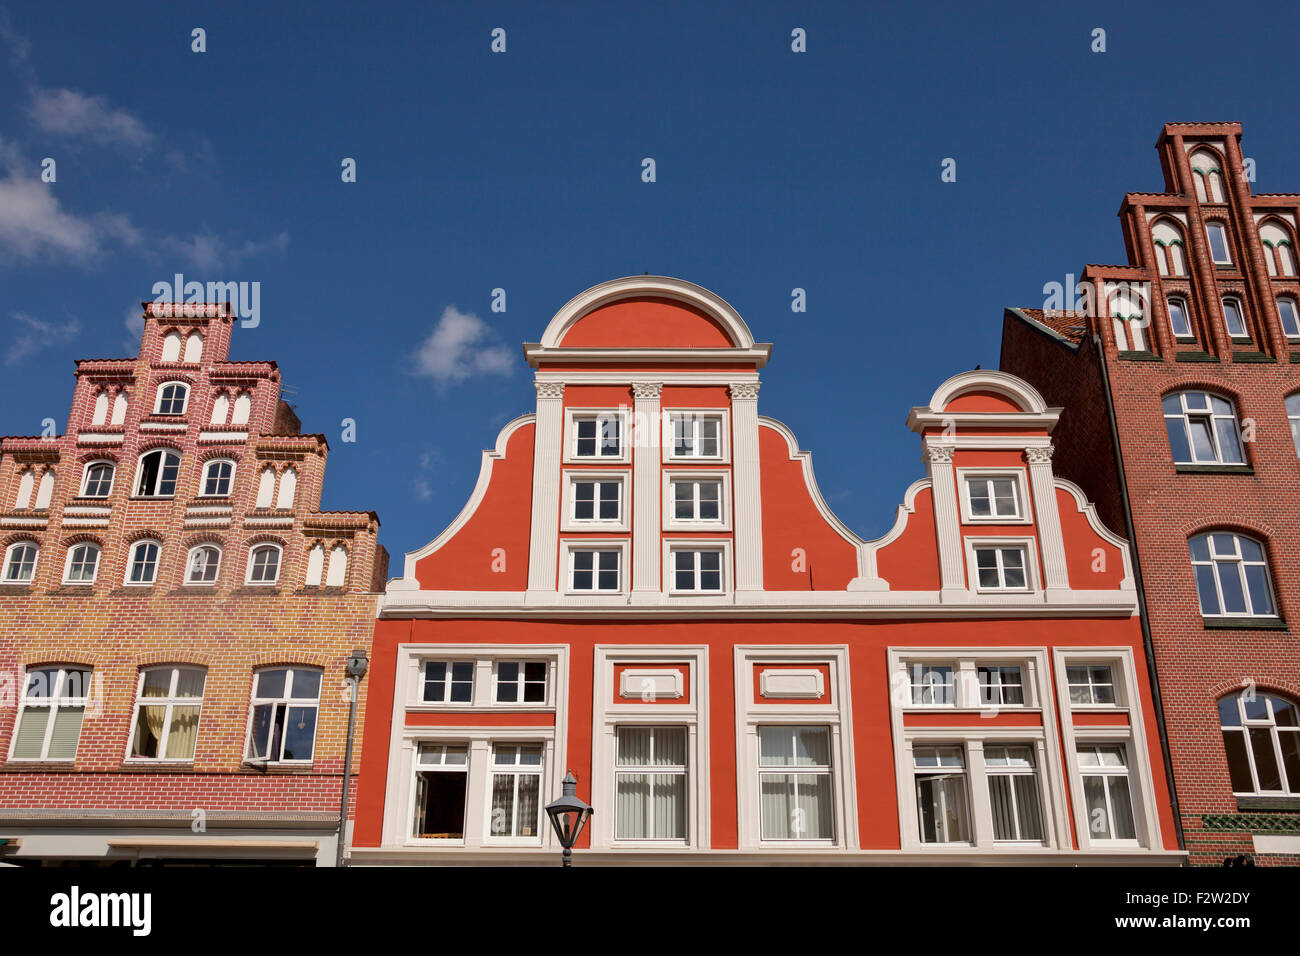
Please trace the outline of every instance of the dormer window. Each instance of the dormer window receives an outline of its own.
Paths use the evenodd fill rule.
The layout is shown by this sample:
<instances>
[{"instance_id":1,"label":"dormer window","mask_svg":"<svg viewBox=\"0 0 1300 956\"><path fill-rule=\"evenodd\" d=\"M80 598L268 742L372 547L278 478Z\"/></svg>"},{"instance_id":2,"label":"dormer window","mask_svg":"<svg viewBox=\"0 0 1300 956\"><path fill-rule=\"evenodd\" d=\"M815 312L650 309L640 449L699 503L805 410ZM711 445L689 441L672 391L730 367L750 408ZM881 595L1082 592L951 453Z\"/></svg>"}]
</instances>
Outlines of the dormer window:
<instances>
[{"instance_id":1,"label":"dormer window","mask_svg":"<svg viewBox=\"0 0 1300 956\"><path fill-rule=\"evenodd\" d=\"M189 388L186 384L173 382L162 385L159 390L155 414L169 416L179 416L184 414L187 402Z\"/></svg>"}]
</instances>

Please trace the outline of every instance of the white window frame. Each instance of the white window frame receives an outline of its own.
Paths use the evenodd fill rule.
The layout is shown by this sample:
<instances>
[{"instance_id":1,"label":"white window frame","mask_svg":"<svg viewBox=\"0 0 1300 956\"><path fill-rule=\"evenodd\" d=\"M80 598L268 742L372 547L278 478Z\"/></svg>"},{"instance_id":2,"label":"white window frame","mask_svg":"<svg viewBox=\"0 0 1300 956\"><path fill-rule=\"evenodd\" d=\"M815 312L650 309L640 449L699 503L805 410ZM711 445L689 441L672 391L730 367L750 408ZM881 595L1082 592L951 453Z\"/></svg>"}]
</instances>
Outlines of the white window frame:
<instances>
[{"instance_id":1,"label":"white window frame","mask_svg":"<svg viewBox=\"0 0 1300 956\"><path fill-rule=\"evenodd\" d=\"M976 822L976 811L974 805L974 782L972 778L971 760L964 742L949 742L928 741L916 743L908 748L911 756L911 810L915 817L918 839L922 847L955 848L966 848L974 845ZM928 841L922 836L920 823L919 784L923 778L960 776L963 783L965 802L964 809L968 833L966 839ZM960 766L940 763L932 767L917 766L917 749L936 751L940 755L945 751L955 751L961 760Z\"/></svg>"},{"instance_id":2,"label":"white window frame","mask_svg":"<svg viewBox=\"0 0 1300 956\"><path fill-rule=\"evenodd\" d=\"M1219 723L1222 737L1226 737L1229 732L1237 734L1243 739L1248 768L1255 788L1249 791L1233 791L1234 796L1248 797L1255 796L1277 796L1294 797L1300 795L1300 780L1291 780L1287 772L1284 751L1281 741L1282 734L1300 738L1300 728L1279 724L1273 707L1272 698L1282 698L1295 709L1298 705L1295 699L1283 693L1269 690L1256 692L1256 699L1263 698L1267 700L1268 718L1247 718L1244 706L1243 691L1236 690L1219 699L1231 699L1236 707L1239 721L1235 726L1223 726L1221 714ZM1287 789L1266 791L1259 786L1259 773L1250 731L1268 729L1271 746L1280 777Z\"/></svg>"},{"instance_id":3,"label":"white window frame","mask_svg":"<svg viewBox=\"0 0 1300 956\"><path fill-rule=\"evenodd\" d=\"M165 756L167 743L169 738L174 707L198 707L201 727L203 704L207 691L207 668L201 665L183 664L161 664L139 668L134 704L124 759L126 763L149 765L164 764L193 764L195 753L185 758L169 758ZM163 733L159 743L159 757L138 756L133 753L141 706L164 707ZM196 698L176 696L179 674L183 670L203 672L204 678L203 694ZM157 670L170 670L168 693L162 697L142 698L146 673ZM198 733L196 729L195 749L197 753Z\"/></svg>"},{"instance_id":4,"label":"white window frame","mask_svg":"<svg viewBox=\"0 0 1300 956\"><path fill-rule=\"evenodd\" d=\"M1233 343L1241 343L1250 341L1250 327L1246 318L1242 297L1236 293L1224 295L1221 300L1221 308L1224 319L1224 331ZM1233 308L1241 325L1242 332L1234 332L1229 328L1228 314L1230 304Z\"/></svg>"},{"instance_id":5,"label":"white window frame","mask_svg":"<svg viewBox=\"0 0 1300 956\"><path fill-rule=\"evenodd\" d=\"M1294 297L1286 295L1277 296L1276 303L1280 323L1286 338L1292 343L1300 339L1300 302ZM1296 332L1287 332L1287 324L1283 318L1282 309L1283 302L1290 306L1291 314Z\"/></svg>"},{"instance_id":6,"label":"white window frame","mask_svg":"<svg viewBox=\"0 0 1300 956\"><path fill-rule=\"evenodd\" d=\"M1048 669L1047 659L1040 647L985 647L975 648L941 647L937 648L890 648L889 655L892 705L901 713L964 713L1037 712L1043 708L1045 700L1050 700L1050 693L1043 685L1043 675ZM1022 704L984 703L981 698L979 669L990 667L1016 667L1020 669ZM951 668L953 699L951 703L915 703L912 666Z\"/></svg>"},{"instance_id":7,"label":"white window frame","mask_svg":"<svg viewBox=\"0 0 1300 956\"><path fill-rule=\"evenodd\" d=\"M625 406L612 408L565 408L564 444L562 460L564 464L592 465L605 464L628 464L631 460L631 449L633 439L629 432L632 419L629 408ZM599 420L614 419L620 421L620 454L616 456L577 456L577 421L595 417Z\"/></svg>"},{"instance_id":8,"label":"white window frame","mask_svg":"<svg viewBox=\"0 0 1300 956\"><path fill-rule=\"evenodd\" d=\"M1170 331L1177 342L1195 342L1195 333L1186 297L1179 295L1171 295L1166 298L1167 309L1170 325ZM1174 327L1173 311L1175 304L1181 312L1187 331L1180 332Z\"/></svg>"},{"instance_id":9,"label":"white window frame","mask_svg":"<svg viewBox=\"0 0 1300 956\"><path fill-rule=\"evenodd\" d=\"M1161 396L1162 418L1166 428L1166 442L1169 446L1171 459L1175 465L1221 465L1236 466L1244 468L1248 466L1236 402L1227 396L1200 388L1190 388L1167 392ZM1210 438L1214 451L1214 458L1210 460L1195 459L1196 447L1190 425L1190 417L1208 418ZM1236 463L1227 459L1220 434L1218 422L1231 419L1237 444L1242 460ZM1193 457L1189 460L1176 459L1173 446L1168 437L1168 422L1175 419L1180 423L1189 452ZM1208 407L1204 409L1189 408L1187 397L1193 395L1206 397ZM1179 406L1178 413L1170 413L1164 410L1164 402L1171 397L1177 397ZM1228 404L1231 414L1224 414L1215 410L1214 399Z\"/></svg>"},{"instance_id":10,"label":"white window frame","mask_svg":"<svg viewBox=\"0 0 1300 956\"><path fill-rule=\"evenodd\" d=\"M479 682L478 665L476 659L460 657L440 657L432 656L419 661L418 700L423 704L460 709L475 707L475 699ZM471 669L469 701L453 701L449 699L453 682L452 677L456 664L468 664ZM428 700L424 695L424 689L427 682L425 674L428 667L435 664L443 664L443 699L438 701Z\"/></svg>"},{"instance_id":11,"label":"white window frame","mask_svg":"<svg viewBox=\"0 0 1300 956\"><path fill-rule=\"evenodd\" d=\"M552 707L553 693L554 667L549 659L527 653L525 648L521 648L522 653L518 656L499 656L492 661L491 672L491 703L494 708L512 709L547 708ZM523 699L526 689L525 668L528 663L545 663L546 673L542 701L528 701ZM501 665L511 663L519 665L517 684L520 699L515 701L502 701L498 699L499 675Z\"/></svg>"},{"instance_id":12,"label":"white window frame","mask_svg":"<svg viewBox=\"0 0 1300 956\"><path fill-rule=\"evenodd\" d=\"M16 762L43 762L74 763L80 746L80 734L84 729L85 720L94 703L93 682L97 679L93 666L74 664L37 663L23 667L21 693L12 729L8 760ZM77 744L71 757L49 757L49 750L58 711L65 707L82 709ZM15 757L22 718L28 707L47 708L46 727L39 756L34 757ZM84 697L50 693L49 697L31 699L28 695L30 687L30 672L57 669L55 690L61 691L66 690L69 671L84 671L87 675Z\"/></svg>"},{"instance_id":13,"label":"white window frame","mask_svg":"<svg viewBox=\"0 0 1300 956\"><path fill-rule=\"evenodd\" d=\"M205 461L199 487L198 497L202 498L225 499L233 496L235 479L238 467L237 461L231 458L215 457ZM209 478L209 471L218 464L228 464L230 468L230 474L227 480L229 488L225 494L214 493L210 495L206 490Z\"/></svg>"},{"instance_id":14,"label":"white window frame","mask_svg":"<svg viewBox=\"0 0 1300 956\"><path fill-rule=\"evenodd\" d=\"M1212 261L1217 265L1232 265L1231 252L1227 228L1223 223L1216 221L1209 221L1205 223L1207 247L1211 254ZM1214 247L1215 243L1213 236L1216 232L1221 240L1224 252L1224 258L1215 258Z\"/></svg>"},{"instance_id":15,"label":"white window frame","mask_svg":"<svg viewBox=\"0 0 1300 956\"><path fill-rule=\"evenodd\" d=\"M999 468L991 467L955 468L959 488L959 502L963 524L1027 525L1032 523L1032 511L1027 491L1029 487L1026 469L1022 467ZM1014 481L1017 514L1012 516L978 516L974 514L971 499L970 481L990 481L994 479L1010 479Z\"/></svg>"},{"instance_id":16,"label":"white window frame","mask_svg":"<svg viewBox=\"0 0 1300 956\"><path fill-rule=\"evenodd\" d=\"M1124 847L1141 846L1141 822L1138 812L1138 795L1135 791L1133 775L1134 756L1126 740L1102 737L1078 741L1070 759L1078 773L1083 795L1080 810L1087 826L1089 845L1109 847ZM1111 778L1123 778L1129 794L1131 821L1135 834L1135 838L1099 837L1093 835L1083 779L1090 777L1099 777L1108 782L1103 787L1108 825L1114 830L1115 814L1109 782ZM1079 750L1089 748L1117 748L1121 751L1124 762L1124 767L1109 767L1102 765L1083 765L1079 758Z\"/></svg>"},{"instance_id":17,"label":"white window frame","mask_svg":"<svg viewBox=\"0 0 1300 956\"><path fill-rule=\"evenodd\" d=\"M664 593L676 599L713 599L730 596L733 590L734 572L732 564L732 544L730 538L694 538L688 539L664 538L662 544L662 576ZM680 551L721 551L720 569L721 575L721 590L680 590L676 588L674 565L674 555ZM697 560L695 573L697 581L700 573Z\"/></svg>"},{"instance_id":18,"label":"white window frame","mask_svg":"<svg viewBox=\"0 0 1300 956\"><path fill-rule=\"evenodd\" d=\"M167 380L158 383L156 390L153 414L173 418L183 417L187 414L189 407L189 400L192 387L189 383L178 380ZM172 386L180 386L184 391L180 412L169 412L165 413L161 411L165 390Z\"/></svg>"},{"instance_id":19,"label":"white window frame","mask_svg":"<svg viewBox=\"0 0 1300 956\"><path fill-rule=\"evenodd\" d=\"M731 472L727 470L685 469L663 469L661 510L662 518L662 529L666 531L730 531L732 527ZM679 481L716 481L720 483L719 505L720 517L716 519L680 519L675 516L673 484Z\"/></svg>"},{"instance_id":20,"label":"white window frame","mask_svg":"<svg viewBox=\"0 0 1300 956\"><path fill-rule=\"evenodd\" d=\"M631 556L630 539L626 538L561 538L560 543L560 552L562 583L562 593L566 598L581 599L584 603L592 599L609 598L619 598L616 603L623 604L630 586L630 562ZM619 587L615 590L578 590L573 587L573 565L575 552L588 550L617 552L619 556Z\"/></svg>"},{"instance_id":21,"label":"white window frame","mask_svg":"<svg viewBox=\"0 0 1300 956\"><path fill-rule=\"evenodd\" d=\"M96 542L81 541L75 543L68 547L65 559L65 565L62 582L64 585L77 586L92 586L97 580L103 557L103 546ZM94 569L89 580L81 579L74 580L70 577L74 557L78 552L88 548L94 550L95 554Z\"/></svg>"},{"instance_id":22,"label":"white window frame","mask_svg":"<svg viewBox=\"0 0 1300 956\"><path fill-rule=\"evenodd\" d=\"M180 485L180 467L184 457L180 450L169 446L162 446L148 449L138 456L136 468L132 481L133 497L149 500L168 500L174 498ZM144 458L159 452L163 457L154 484L153 490L147 494L141 493L139 486L143 467ZM157 490L161 485L166 467L166 455L174 455L177 460L176 466L177 472L174 482L175 486L171 494L158 494Z\"/></svg>"},{"instance_id":23,"label":"white window frame","mask_svg":"<svg viewBox=\"0 0 1300 956\"><path fill-rule=\"evenodd\" d=\"M129 548L123 576L123 587L148 587L153 585L157 582L162 560L162 542L155 538L142 538L131 542ZM137 581L131 581L131 574L136 562L137 549L145 545L154 545L158 550L154 563L153 576L147 580Z\"/></svg>"},{"instance_id":24,"label":"white window frame","mask_svg":"<svg viewBox=\"0 0 1300 956\"><path fill-rule=\"evenodd\" d=\"M249 547L245 580L245 584L250 587L273 587L279 584L283 570L284 556L284 547L277 542L269 541L256 541ZM255 556L259 551L272 548L277 554L276 572L274 578L268 581L257 581L253 579L254 563Z\"/></svg>"},{"instance_id":25,"label":"white window frame","mask_svg":"<svg viewBox=\"0 0 1300 956\"><path fill-rule=\"evenodd\" d=\"M1040 826L1044 836L1038 840L1022 838L998 838L996 834L996 821L993 826L995 844L1018 847L1044 846L1047 842L1051 822L1045 805L1044 782L1042 768L1033 742L1008 741L994 744L984 743L985 786L988 792L990 807L992 803L992 777L1008 777L1011 781L1009 792L1014 811L1014 820L1018 831L1023 830L1025 818L1019 794L1014 783L1017 777L1033 777L1038 800L1038 809ZM1024 749L1029 751L1031 765L990 765L988 752L991 747L1007 750Z\"/></svg>"},{"instance_id":26,"label":"white window frame","mask_svg":"<svg viewBox=\"0 0 1300 956\"><path fill-rule=\"evenodd\" d=\"M243 746L242 763L257 766L292 766L307 767L313 764L317 755L316 745L319 737L321 722L321 705L325 687L325 673L322 667L302 664L274 664L256 667L252 672L249 708ZM286 705L286 723L289 709L313 704L316 710L310 758L276 759L269 756L263 759L251 756L255 709L259 704ZM284 693L277 697L257 697L258 677L263 671L287 670L286 688L292 692L294 677L298 671L309 671L317 673L320 677L316 698L291 697ZM286 735L281 738L280 749L283 753Z\"/></svg>"},{"instance_id":27,"label":"white window frame","mask_svg":"<svg viewBox=\"0 0 1300 956\"><path fill-rule=\"evenodd\" d=\"M602 531L607 532L628 532L630 527L631 497L631 472L624 469L607 469L573 470L565 469L563 487L564 492L562 532ZM575 516L576 502L576 487L579 482L613 482L619 485L620 514L618 519L579 519Z\"/></svg>"},{"instance_id":28,"label":"white window frame","mask_svg":"<svg viewBox=\"0 0 1300 956\"><path fill-rule=\"evenodd\" d=\"M1266 541L1234 531L1213 529L1195 534L1188 539L1189 559L1193 574L1193 585L1198 595L1198 608L1203 618L1212 619L1253 618L1263 620L1279 619L1279 606ZM1219 570L1220 564L1230 564L1235 566L1242 593L1250 610L1242 612L1227 612ZM1246 570L1247 565L1254 567L1262 567L1272 611L1260 614L1253 609L1254 601L1250 591ZM1207 613L1200 604L1199 583L1196 578L1196 567L1211 567L1220 611ZM1213 540L1214 536L1227 536L1233 539L1235 555L1218 555ZM1241 543L1244 538L1259 547L1263 556L1262 560L1246 559ZM1204 560L1195 557L1191 550L1191 540L1205 538L1209 558Z\"/></svg>"},{"instance_id":29,"label":"white window frame","mask_svg":"<svg viewBox=\"0 0 1300 956\"><path fill-rule=\"evenodd\" d=\"M661 432L662 462L667 463L716 465L731 463L729 410L725 408L672 408L662 410L662 428ZM676 421L683 418L691 418L697 420L704 418L716 419L719 423L719 453L715 456L689 455L675 455L674 429Z\"/></svg>"},{"instance_id":30,"label":"white window frame","mask_svg":"<svg viewBox=\"0 0 1300 956\"><path fill-rule=\"evenodd\" d=\"M34 581L40 559L41 547L39 543L30 539L19 539L8 546L5 551L3 568L0 572L3 576L0 580L0 584L9 585L29 585ZM10 577L10 569L14 559L14 553L18 548L31 547L35 549L30 572L28 576L22 578Z\"/></svg>"},{"instance_id":31,"label":"white window frame","mask_svg":"<svg viewBox=\"0 0 1300 956\"><path fill-rule=\"evenodd\" d=\"M1300 458L1300 393L1294 393L1284 398L1284 406L1287 412L1288 420L1297 457Z\"/></svg>"},{"instance_id":32,"label":"white window frame","mask_svg":"<svg viewBox=\"0 0 1300 956\"><path fill-rule=\"evenodd\" d=\"M104 500L111 497L117 474L116 462L109 459L94 459L86 462L83 468L82 479L78 497L89 498L96 500ZM110 471L107 490L102 494L92 496L87 494L90 474L91 469L98 466L107 466Z\"/></svg>"},{"instance_id":33,"label":"white window frame","mask_svg":"<svg viewBox=\"0 0 1300 956\"><path fill-rule=\"evenodd\" d=\"M183 574L183 586L202 587L216 587L220 581L221 565L224 560L224 549L221 545L214 542L201 542L188 549ZM192 565L196 552L209 548L217 551L217 569L211 581L197 581L191 580Z\"/></svg>"},{"instance_id":34,"label":"white window frame","mask_svg":"<svg viewBox=\"0 0 1300 956\"><path fill-rule=\"evenodd\" d=\"M1111 660L1092 660L1074 659L1062 672L1066 700L1070 701L1070 709L1074 711L1124 711L1128 709L1127 689L1117 675L1115 662ZM1109 667L1110 685L1114 702L1096 701L1096 687L1107 685L1093 680L1091 667ZM1087 683L1071 682L1068 667L1089 667ZM1075 687L1088 687L1091 700L1087 702L1074 702L1071 692Z\"/></svg>"},{"instance_id":35,"label":"white window frame","mask_svg":"<svg viewBox=\"0 0 1300 956\"><path fill-rule=\"evenodd\" d=\"M1017 596L1042 592L1035 537L987 536L965 536L964 541L967 564L968 586L972 592L984 595ZM977 548L1019 548L1024 551L1026 584L1023 588L987 587L980 586L976 552ZM999 549L998 566L1001 579L1002 559Z\"/></svg>"},{"instance_id":36,"label":"white window frame","mask_svg":"<svg viewBox=\"0 0 1300 956\"><path fill-rule=\"evenodd\" d=\"M548 801L548 794L545 788L547 777L545 770L548 746L543 741L518 741L503 737L492 740L489 752L489 763L486 769L487 797L485 809L487 816L487 832L484 839L485 844L508 846L541 846L545 830L552 829L544 807ZM514 776L512 795L514 810L518 810L518 790L520 777L533 776L538 777L538 795L536 833L530 836L503 836L494 832L492 798L494 779L497 774ZM509 764L498 764L495 759L498 748L511 748L536 747L540 749L540 761L537 765ZM467 791L467 817L469 808ZM516 759L520 755L516 749Z\"/></svg>"}]
</instances>

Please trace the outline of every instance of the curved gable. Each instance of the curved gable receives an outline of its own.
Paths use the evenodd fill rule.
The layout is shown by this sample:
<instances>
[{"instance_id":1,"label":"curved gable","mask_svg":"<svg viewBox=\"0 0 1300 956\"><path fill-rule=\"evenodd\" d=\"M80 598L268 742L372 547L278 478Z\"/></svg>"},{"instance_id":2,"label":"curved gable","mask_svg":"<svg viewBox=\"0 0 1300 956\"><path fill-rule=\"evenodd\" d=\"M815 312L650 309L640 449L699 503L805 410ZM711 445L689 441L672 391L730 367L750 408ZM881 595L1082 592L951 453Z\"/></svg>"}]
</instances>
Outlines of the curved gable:
<instances>
[{"instance_id":1,"label":"curved gable","mask_svg":"<svg viewBox=\"0 0 1300 956\"><path fill-rule=\"evenodd\" d=\"M559 342L560 347L599 348L731 348L737 346L722 323L701 309L686 303L665 298L643 297L624 300L601 306L588 312L571 325Z\"/></svg>"}]
</instances>

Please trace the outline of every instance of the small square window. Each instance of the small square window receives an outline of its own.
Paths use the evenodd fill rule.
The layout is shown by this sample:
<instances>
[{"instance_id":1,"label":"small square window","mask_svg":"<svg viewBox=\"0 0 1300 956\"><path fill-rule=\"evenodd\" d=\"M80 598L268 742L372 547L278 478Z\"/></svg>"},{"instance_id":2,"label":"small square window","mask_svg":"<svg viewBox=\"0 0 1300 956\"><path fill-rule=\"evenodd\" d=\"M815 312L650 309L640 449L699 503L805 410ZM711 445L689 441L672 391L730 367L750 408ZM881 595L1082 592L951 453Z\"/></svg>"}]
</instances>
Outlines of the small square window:
<instances>
[{"instance_id":1,"label":"small square window","mask_svg":"<svg viewBox=\"0 0 1300 956\"><path fill-rule=\"evenodd\" d=\"M1015 476L974 477L968 478L966 483L971 517L980 519L997 518L1017 519L1021 517L1018 482Z\"/></svg>"},{"instance_id":2,"label":"small square window","mask_svg":"<svg viewBox=\"0 0 1300 956\"><path fill-rule=\"evenodd\" d=\"M588 416L574 418L574 458L619 458L623 455L621 420L618 416Z\"/></svg>"},{"instance_id":3,"label":"small square window","mask_svg":"<svg viewBox=\"0 0 1300 956\"><path fill-rule=\"evenodd\" d=\"M424 666L424 674L422 698L424 702L435 703L471 703L473 696L474 663L470 661L427 661Z\"/></svg>"},{"instance_id":4,"label":"small square window","mask_svg":"<svg viewBox=\"0 0 1300 956\"><path fill-rule=\"evenodd\" d=\"M1012 591L1028 590L1028 577L1026 555L1026 550L1023 546L993 547L984 546L974 548L978 585L981 590Z\"/></svg>"},{"instance_id":5,"label":"small square window","mask_svg":"<svg viewBox=\"0 0 1300 956\"><path fill-rule=\"evenodd\" d=\"M621 590L621 549L580 549L576 548L570 551L571 569L570 590L585 592L617 592Z\"/></svg>"},{"instance_id":6,"label":"small square window","mask_svg":"<svg viewBox=\"0 0 1300 956\"><path fill-rule=\"evenodd\" d=\"M912 705L926 706L933 705L951 706L955 703L953 667L949 664L933 664L921 662L915 662L908 665L908 671Z\"/></svg>"},{"instance_id":7,"label":"small square window","mask_svg":"<svg viewBox=\"0 0 1300 956\"><path fill-rule=\"evenodd\" d=\"M502 661L497 664L496 703L545 703L547 691L547 664L543 661Z\"/></svg>"},{"instance_id":8,"label":"small square window","mask_svg":"<svg viewBox=\"0 0 1300 956\"><path fill-rule=\"evenodd\" d=\"M1067 683L1071 704L1094 705L1114 705L1117 701L1112 667L1108 664L1067 664Z\"/></svg>"},{"instance_id":9,"label":"small square window","mask_svg":"<svg viewBox=\"0 0 1300 956\"><path fill-rule=\"evenodd\" d=\"M978 667L977 671L981 704L1005 706L1010 705L1021 705L1025 704L1023 680L1020 666L991 665Z\"/></svg>"},{"instance_id":10,"label":"small square window","mask_svg":"<svg viewBox=\"0 0 1300 956\"><path fill-rule=\"evenodd\" d=\"M718 549L700 550L679 549L672 551L673 590L680 592L710 592L717 593L723 591L722 551Z\"/></svg>"}]
</instances>

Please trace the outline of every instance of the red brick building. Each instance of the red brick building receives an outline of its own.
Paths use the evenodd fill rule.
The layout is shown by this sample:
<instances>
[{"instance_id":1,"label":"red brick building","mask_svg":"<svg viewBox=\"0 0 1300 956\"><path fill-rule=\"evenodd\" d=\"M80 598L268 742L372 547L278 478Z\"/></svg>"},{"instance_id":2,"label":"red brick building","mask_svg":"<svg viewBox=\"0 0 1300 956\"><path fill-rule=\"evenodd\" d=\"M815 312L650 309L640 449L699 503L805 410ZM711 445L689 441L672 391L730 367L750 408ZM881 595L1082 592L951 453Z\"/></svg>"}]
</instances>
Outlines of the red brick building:
<instances>
[{"instance_id":1,"label":"red brick building","mask_svg":"<svg viewBox=\"0 0 1300 956\"><path fill-rule=\"evenodd\" d=\"M600 284L569 301L525 353L535 375L537 408L504 426L460 515L423 549L407 554L401 577L389 582L376 624L353 863L557 863L556 841L542 812L570 768L595 813L579 847L581 860L605 863L1179 863L1127 546L1101 522L1077 485L1053 474L1051 436L1061 413L1024 382L1000 371L965 372L946 380L907 420L923 446L927 474L907 489L890 533L864 541L835 517L818 490L810 460L786 425L758 414L759 375L770 354L731 306L711 292L679 279L639 276Z\"/></svg>"},{"instance_id":2,"label":"red brick building","mask_svg":"<svg viewBox=\"0 0 1300 956\"><path fill-rule=\"evenodd\" d=\"M1166 182L1163 193L1127 193L1119 212L1129 262L1122 265L1087 265L1078 292L1082 301L1048 302L1046 309L1009 309L1004 318L1001 367L1033 384L1051 402L1065 407L1055 434L1057 470L1082 486L1107 523L1133 540L1159 683L1182 827L1192 863L1215 863L1247 853L1262 863L1300 862L1300 645L1290 624L1300 612L1300 460L1300 328L1296 249L1300 194L1251 194L1253 163L1243 158L1239 123L1167 124L1156 144Z\"/></svg>"},{"instance_id":3,"label":"red brick building","mask_svg":"<svg viewBox=\"0 0 1300 956\"><path fill-rule=\"evenodd\" d=\"M148 303L138 358L78 361L71 411L63 436L2 439L0 453L0 858L19 863L279 862L333 864L336 846L348 705L342 682L349 651L368 648L387 562L374 513L319 511L328 447L323 435L300 433L298 418L282 397L276 363L228 361L234 317L228 307Z\"/></svg>"}]
</instances>

